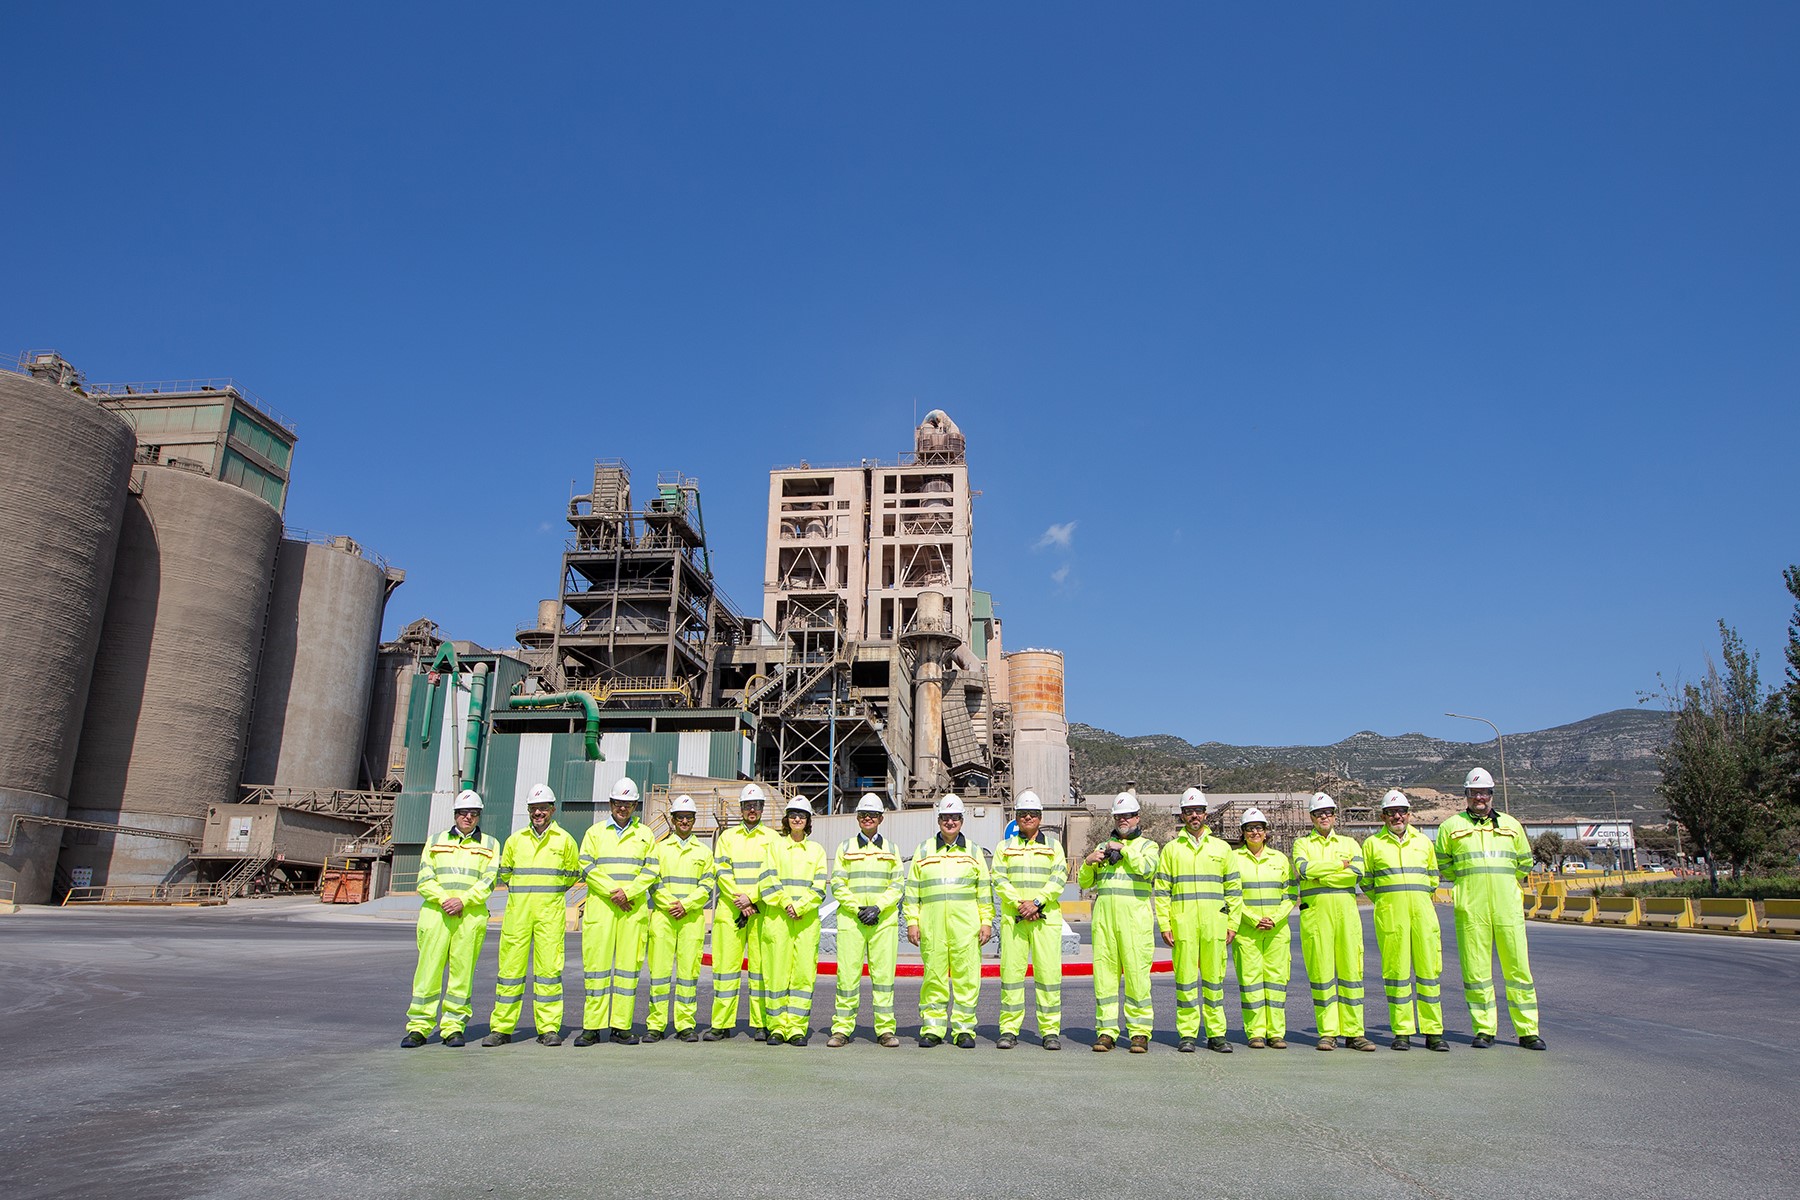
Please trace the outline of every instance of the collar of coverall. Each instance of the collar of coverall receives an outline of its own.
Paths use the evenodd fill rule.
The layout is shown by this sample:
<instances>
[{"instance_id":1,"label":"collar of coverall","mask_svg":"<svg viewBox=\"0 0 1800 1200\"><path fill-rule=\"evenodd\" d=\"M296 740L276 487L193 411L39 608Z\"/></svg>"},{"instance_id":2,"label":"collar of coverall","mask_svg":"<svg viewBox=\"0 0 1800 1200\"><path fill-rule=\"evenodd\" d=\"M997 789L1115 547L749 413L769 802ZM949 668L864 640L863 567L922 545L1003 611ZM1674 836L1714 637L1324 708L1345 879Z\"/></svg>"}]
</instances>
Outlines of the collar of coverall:
<instances>
[{"instance_id":1,"label":"collar of coverall","mask_svg":"<svg viewBox=\"0 0 1800 1200\"><path fill-rule=\"evenodd\" d=\"M468 835L462 835L453 825L450 831L451 836L460 842L479 842L482 837L482 829L478 823Z\"/></svg>"},{"instance_id":2,"label":"collar of coverall","mask_svg":"<svg viewBox=\"0 0 1800 1200\"><path fill-rule=\"evenodd\" d=\"M858 832L858 843L859 847L868 846L882 847L886 844L883 841L882 836L878 833L872 837Z\"/></svg>"},{"instance_id":3,"label":"collar of coverall","mask_svg":"<svg viewBox=\"0 0 1800 1200\"><path fill-rule=\"evenodd\" d=\"M960 831L953 840L946 841L941 831L936 836L939 847L944 849L955 848L965 848L967 843L964 835Z\"/></svg>"},{"instance_id":4,"label":"collar of coverall","mask_svg":"<svg viewBox=\"0 0 1800 1200\"><path fill-rule=\"evenodd\" d=\"M1023 835L1015 832L1014 837L1019 840L1022 844L1047 844L1045 835L1041 829L1038 833L1029 839L1023 837Z\"/></svg>"}]
</instances>

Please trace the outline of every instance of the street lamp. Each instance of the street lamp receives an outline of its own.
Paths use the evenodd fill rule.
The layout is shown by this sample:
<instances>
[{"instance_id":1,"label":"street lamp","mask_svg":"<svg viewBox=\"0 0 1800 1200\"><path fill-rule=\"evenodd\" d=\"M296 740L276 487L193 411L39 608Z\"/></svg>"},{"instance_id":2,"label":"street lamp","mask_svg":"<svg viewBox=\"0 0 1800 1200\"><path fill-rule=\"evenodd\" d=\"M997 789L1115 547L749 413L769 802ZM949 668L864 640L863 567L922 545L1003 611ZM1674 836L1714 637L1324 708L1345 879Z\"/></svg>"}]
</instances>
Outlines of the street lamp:
<instances>
[{"instance_id":1,"label":"street lamp","mask_svg":"<svg viewBox=\"0 0 1800 1200\"><path fill-rule=\"evenodd\" d=\"M1494 730L1499 748L1500 775L1501 777L1502 811L1510 811L1510 806L1506 778L1503 737L1497 725L1486 718L1448 712L1444 715L1455 718L1477 721L1487 724Z\"/></svg>"}]
</instances>

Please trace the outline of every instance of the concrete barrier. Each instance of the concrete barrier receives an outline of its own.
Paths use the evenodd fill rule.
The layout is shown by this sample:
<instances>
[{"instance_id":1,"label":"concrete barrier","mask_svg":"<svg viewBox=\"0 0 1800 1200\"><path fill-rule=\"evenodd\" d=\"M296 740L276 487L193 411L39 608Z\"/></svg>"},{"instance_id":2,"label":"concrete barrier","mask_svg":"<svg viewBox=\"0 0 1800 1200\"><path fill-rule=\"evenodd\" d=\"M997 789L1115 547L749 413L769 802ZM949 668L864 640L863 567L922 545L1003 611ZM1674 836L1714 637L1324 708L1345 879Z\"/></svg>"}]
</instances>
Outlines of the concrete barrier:
<instances>
[{"instance_id":1,"label":"concrete barrier","mask_svg":"<svg viewBox=\"0 0 1800 1200\"><path fill-rule=\"evenodd\" d=\"M1641 924L1647 927L1673 929L1688 929L1694 926L1691 900L1680 897L1645 897L1640 902Z\"/></svg>"},{"instance_id":2,"label":"concrete barrier","mask_svg":"<svg viewBox=\"0 0 1800 1200\"><path fill-rule=\"evenodd\" d=\"M1601 924L1627 926L1637 926L1640 921L1641 913L1638 899L1634 897L1609 895L1594 898L1594 923Z\"/></svg>"},{"instance_id":3,"label":"concrete barrier","mask_svg":"<svg viewBox=\"0 0 1800 1200\"><path fill-rule=\"evenodd\" d=\"M1765 932L1779 934L1800 934L1800 899L1770 899L1763 902L1764 916L1760 928Z\"/></svg>"},{"instance_id":4,"label":"concrete barrier","mask_svg":"<svg viewBox=\"0 0 1800 1200\"><path fill-rule=\"evenodd\" d=\"M1557 920L1560 916L1566 898L1561 895L1547 891L1541 894L1541 900L1535 911L1531 914L1534 919L1550 921Z\"/></svg>"},{"instance_id":5,"label":"concrete barrier","mask_svg":"<svg viewBox=\"0 0 1800 1200\"><path fill-rule=\"evenodd\" d=\"M1753 903L1747 899L1713 898L1699 898L1695 903L1694 926L1700 928L1737 932L1756 932L1756 923Z\"/></svg>"},{"instance_id":6,"label":"concrete barrier","mask_svg":"<svg viewBox=\"0 0 1800 1200\"><path fill-rule=\"evenodd\" d=\"M1592 924L1595 918L1595 899L1592 895L1569 896L1563 900L1561 910L1557 917L1558 921L1575 923Z\"/></svg>"}]
</instances>

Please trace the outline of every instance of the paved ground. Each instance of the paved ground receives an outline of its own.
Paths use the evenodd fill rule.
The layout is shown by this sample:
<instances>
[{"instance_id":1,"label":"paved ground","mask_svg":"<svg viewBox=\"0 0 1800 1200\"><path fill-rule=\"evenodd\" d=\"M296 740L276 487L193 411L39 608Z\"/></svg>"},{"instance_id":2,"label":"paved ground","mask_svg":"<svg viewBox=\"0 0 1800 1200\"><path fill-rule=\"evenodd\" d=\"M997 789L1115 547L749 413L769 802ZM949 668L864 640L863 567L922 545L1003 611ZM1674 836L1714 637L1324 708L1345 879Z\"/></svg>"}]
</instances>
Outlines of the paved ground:
<instances>
[{"instance_id":1,"label":"paved ground","mask_svg":"<svg viewBox=\"0 0 1800 1200\"><path fill-rule=\"evenodd\" d=\"M1546 1197L1793 1194L1800 1153L1787 1127L1800 1099L1800 944L1533 924L1530 934L1551 1052L1471 1051L1459 987L1448 987L1453 1053L1249 1052L1179 1055L1166 1031L1148 1056L1090 1054L1091 992L1084 979L1067 984L1069 1048L1052 1055L1029 1043L1003 1055L992 1048L997 988L986 989L978 1050L781 1047L748 1042L638 1046L397 1049L413 954L410 929L295 902L250 902L212 910L30 910L0 920L0 1026L7 1052L0 1087L0 1192L9 1197L566 1196L1186 1196ZM477 1034L491 994L495 938L490 937L478 986ZM1173 989L1160 975L1155 998L1162 1025L1172 1024ZM901 981L902 1033L915 1021L916 983ZM1292 1003L1289 1021L1302 1034L1312 1026L1309 1009ZM1385 1019L1375 988L1370 1016Z\"/></svg>"}]
</instances>

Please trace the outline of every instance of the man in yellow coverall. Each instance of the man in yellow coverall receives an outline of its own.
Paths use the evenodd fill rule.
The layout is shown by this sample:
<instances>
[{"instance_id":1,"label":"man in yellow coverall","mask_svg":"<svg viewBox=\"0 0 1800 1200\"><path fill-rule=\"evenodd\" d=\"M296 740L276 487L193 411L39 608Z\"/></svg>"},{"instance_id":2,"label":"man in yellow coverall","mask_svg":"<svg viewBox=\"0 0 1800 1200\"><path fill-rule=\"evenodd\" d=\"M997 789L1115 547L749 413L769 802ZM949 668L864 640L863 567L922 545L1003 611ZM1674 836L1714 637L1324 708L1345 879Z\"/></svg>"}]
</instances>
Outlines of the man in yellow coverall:
<instances>
[{"instance_id":1,"label":"man in yellow coverall","mask_svg":"<svg viewBox=\"0 0 1800 1200\"><path fill-rule=\"evenodd\" d=\"M1363 1052L1377 1049L1364 1035L1364 942L1362 922L1355 898L1363 867L1361 847L1353 838L1335 832L1336 803L1327 793L1316 793L1308 807L1314 830L1296 840L1290 854L1301 913L1300 928L1303 957L1310 979L1321 1051L1335 1050L1339 1036L1347 1038L1349 1047Z\"/></svg>"},{"instance_id":2,"label":"man in yellow coverall","mask_svg":"<svg viewBox=\"0 0 1800 1200\"><path fill-rule=\"evenodd\" d=\"M1017 796L1014 806L1016 833L1002 842L993 855L993 872L1001 920L1001 1005L997 1049L1014 1048L1025 1019L1027 967L1035 980L1036 1023L1042 1045L1048 1050L1060 1050L1062 939L1061 893L1068 881L1067 861L1061 843L1042 832L1042 802L1035 792L1028 789Z\"/></svg>"},{"instance_id":3,"label":"man in yellow coverall","mask_svg":"<svg viewBox=\"0 0 1800 1200\"><path fill-rule=\"evenodd\" d=\"M1095 892L1092 912L1093 978L1096 1000L1096 1052L1112 1051L1120 1034L1119 993L1122 981L1125 998L1125 1030L1130 1038L1130 1053L1146 1053L1154 1022L1150 977L1153 951L1152 940L1154 923L1153 891L1158 865L1158 844L1140 833L1140 802L1132 793L1119 793L1110 808L1115 825L1112 835L1085 857L1077 876L1080 888Z\"/></svg>"},{"instance_id":4,"label":"man in yellow coverall","mask_svg":"<svg viewBox=\"0 0 1800 1200\"><path fill-rule=\"evenodd\" d=\"M1416 1025L1430 1051L1448 1051L1443 1032L1441 1001L1442 948L1441 932L1433 897L1439 879L1435 851L1430 839L1410 825L1410 800L1398 789L1389 790L1380 807L1384 828L1364 840L1364 891L1372 900L1374 923L1395 1050L1407 1050Z\"/></svg>"},{"instance_id":5,"label":"man in yellow coverall","mask_svg":"<svg viewBox=\"0 0 1800 1200\"><path fill-rule=\"evenodd\" d=\"M527 974L532 975L533 1017L539 1043L550 1047L562 1044L563 982L568 891L580 878L578 846L572 836L552 819L557 797L546 784L536 784L526 796L528 827L513 833L502 847L498 882L508 889L501 931L495 1003L483 1046L492 1047L509 1043L520 1019Z\"/></svg>"},{"instance_id":6,"label":"man in yellow coverall","mask_svg":"<svg viewBox=\"0 0 1800 1200\"><path fill-rule=\"evenodd\" d=\"M1161 848L1154 892L1155 911L1164 943L1172 947L1177 999L1176 1019L1179 1051L1193 1053L1204 1019L1208 1050L1230 1054L1224 1004L1226 949L1235 934L1242 895L1231 846L1208 830L1208 801L1201 789L1192 786L1185 791L1178 810L1183 829Z\"/></svg>"},{"instance_id":7,"label":"man in yellow coverall","mask_svg":"<svg viewBox=\"0 0 1800 1200\"><path fill-rule=\"evenodd\" d=\"M714 852L717 895L712 931L713 1000L710 1025L703 1040L712 1041L735 1036L740 992L748 973L748 1020L753 1040L765 1041L767 1032L758 901L774 874L769 860L776 835L761 822L766 796L759 784L746 783L739 794L740 825L725 830L716 840Z\"/></svg>"},{"instance_id":8,"label":"man in yellow coverall","mask_svg":"<svg viewBox=\"0 0 1800 1200\"><path fill-rule=\"evenodd\" d=\"M422 904L417 926L418 954L402 1049L423 1046L443 1004L440 1029L444 1046L464 1046L463 1032L471 1013L474 968L487 932L486 901L496 882L500 851L499 842L478 829L484 802L476 792L464 789L453 801L453 827L427 845L421 857L417 888Z\"/></svg>"},{"instance_id":9,"label":"man in yellow coverall","mask_svg":"<svg viewBox=\"0 0 1800 1200\"><path fill-rule=\"evenodd\" d=\"M672 987L675 1037L686 1042L697 1042L697 992L705 934L705 909L713 891L713 850L693 833L699 809L692 796L678 795L668 806L672 831L658 840L653 853L657 874L650 893L649 973L650 993L644 1040L651 1043L663 1039Z\"/></svg>"},{"instance_id":10,"label":"man in yellow coverall","mask_svg":"<svg viewBox=\"0 0 1800 1200\"><path fill-rule=\"evenodd\" d=\"M580 859L588 889L582 920L582 950L586 996L582 1032L574 1041L575 1046L592 1046L609 1027L614 1043L635 1044L640 1040L632 1031L636 992L647 940L649 906L646 894L655 877L654 837L636 816L640 793L634 781L623 777L612 787L609 798L610 822L591 826L582 840Z\"/></svg>"},{"instance_id":11,"label":"man in yellow coverall","mask_svg":"<svg viewBox=\"0 0 1800 1200\"><path fill-rule=\"evenodd\" d=\"M1286 1049L1285 1005L1291 970L1292 933L1289 922L1295 897L1290 861L1286 855L1268 845L1268 824L1265 814L1255 807L1244 809L1238 820L1243 845L1233 853L1242 891L1242 906L1232 950L1240 994L1240 1004L1250 1049Z\"/></svg>"},{"instance_id":12,"label":"man in yellow coverall","mask_svg":"<svg viewBox=\"0 0 1800 1200\"><path fill-rule=\"evenodd\" d=\"M992 935L993 899L991 876L986 853L962 834L964 807L960 797L948 793L935 806L939 832L916 849L910 865L905 892L908 941L920 947L924 965L919 1002L921 1025L918 1045L931 1049L949 1039L959 1048L973 1048L977 1005L981 984L981 948Z\"/></svg>"},{"instance_id":13,"label":"man in yellow coverall","mask_svg":"<svg viewBox=\"0 0 1800 1200\"><path fill-rule=\"evenodd\" d=\"M844 1047L854 1034L864 963L870 979L873 1022L878 1044L890 1048L898 1046L894 999L899 937L898 920L904 885L901 857L880 832L886 809L879 797L871 793L861 797L855 809L858 833L837 846L829 886L836 903L837 954L836 1000L828 1048Z\"/></svg>"},{"instance_id":14,"label":"man in yellow coverall","mask_svg":"<svg viewBox=\"0 0 1800 1200\"><path fill-rule=\"evenodd\" d=\"M1521 1047L1540 1051L1548 1048L1538 1032L1538 1008L1534 981L1530 969L1519 885L1529 873L1532 857L1528 838L1516 818L1493 810L1493 778L1483 768L1470 770L1465 783L1466 811L1448 818L1438 829L1435 848L1442 880L1453 886L1453 909L1465 994L1474 1030L1473 1047L1483 1049L1491 1047L1499 1027L1493 986L1492 959L1498 952L1511 1021Z\"/></svg>"}]
</instances>

